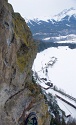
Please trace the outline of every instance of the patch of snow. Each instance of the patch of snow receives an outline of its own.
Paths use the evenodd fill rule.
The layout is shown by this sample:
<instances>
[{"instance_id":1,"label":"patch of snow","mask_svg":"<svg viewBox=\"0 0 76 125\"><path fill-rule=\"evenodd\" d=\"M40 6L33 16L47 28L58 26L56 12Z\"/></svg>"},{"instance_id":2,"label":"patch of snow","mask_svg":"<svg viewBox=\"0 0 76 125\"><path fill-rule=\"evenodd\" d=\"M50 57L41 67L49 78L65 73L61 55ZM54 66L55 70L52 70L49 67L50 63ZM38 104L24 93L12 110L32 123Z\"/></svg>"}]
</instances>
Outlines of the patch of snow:
<instances>
[{"instance_id":1,"label":"patch of snow","mask_svg":"<svg viewBox=\"0 0 76 125\"><path fill-rule=\"evenodd\" d=\"M72 8L68 9L66 9L62 11L62 12L57 15L53 16L53 18L55 21L59 21L63 19L65 16L69 16L69 18L73 15L76 19L76 9Z\"/></svg>"},{"instance_id":2,"label":"patch of snow","mask_svg":"<svg viewBox=\"0 0 76 125\"><path fill-rule=\"evenodd\" d=\"M66 24L66 26L70 27L70 25Z\"/></svg>"},{"instance_id":3,"label":"patch of snow","mask_svg":"<svg viewBox=\"0 0 76 125\"><path fill-rule=\"evenodd\" d=\"M48 37L41 40L47 41L45 40L50 40L50 37Z\"/></svg>"},{"instance_id":4,"label":"patch of snow","mask_svg":"<svg viewBox=\"0 0 76 125\"><path fill-rule=\"evenodd\" d=\"M59 41L56 43L71 43L75 44L76 43L76 39L71 39L73 40L69 40Z\"/></svg>"},{"instance_id":5,"label":"patch of snow","mask_svg":"<svg viewBox=\"0 0 76 125\"><path fill-rule=\"evenodd\" d=\"M44 33L40 32L38 33L34 33L33 36L38 35L48 35L48 33Z\"/></svg>"},{"instance_id":6,"label":"patch of snow","mask_svg":"<svg viewBox=\"0 0 76 125\"><path fill-rule=\"evenodd\" d=\"M34 26L31 20L29 20L29 23L33 26Z\"/></svg>"},{"instance_id":7,"label":"patch of snow","mask_svg":"<svg viewBox=\"0 0 76 125\"><path fill-rule=\"evenodd\" d=\"M51 37L51 39L56 39L57 41L57 43L76 43L76 35L75 34L72 34L64 36L59 35L58 37ZM67 40L64 40L65 39Z\"/></svg>"},{"instance_id":8,"label":"patch of snow","mask_svg":"<svg viewBox=\"0 0 76 125\"><path fill-rule=\"evenodd\" d=\"M58 104L63 111L64 109L64 112L66 113L66 117L68 115L70 115L74 118L76 118L76 109L75 109L66 103L59 99L57 99Z\"/></svg>"}]
</instances>

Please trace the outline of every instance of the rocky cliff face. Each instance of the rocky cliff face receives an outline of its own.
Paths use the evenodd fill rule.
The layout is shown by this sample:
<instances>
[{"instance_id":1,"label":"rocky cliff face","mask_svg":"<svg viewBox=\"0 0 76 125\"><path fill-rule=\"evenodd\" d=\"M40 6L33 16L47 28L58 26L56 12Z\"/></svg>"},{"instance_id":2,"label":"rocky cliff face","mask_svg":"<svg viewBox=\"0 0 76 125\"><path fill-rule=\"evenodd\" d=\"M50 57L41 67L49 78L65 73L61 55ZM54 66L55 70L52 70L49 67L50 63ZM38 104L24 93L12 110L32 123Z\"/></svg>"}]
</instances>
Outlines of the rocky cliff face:
<instances>
[{"instance_id":1,"label":"rocky cliff face","mask_svg":"<svg viewBox=\"0 0 76 125\"><path fill-rule=\"evenodd\" d=\"M40 89L37 85L32 82L32 73L31 68L33 63L34 57L35 59L37 49L32 37L31 33L24 20L20 15L19 13L14 13L12 6L10 4L9 5L7 0L1 0L0 3L0 125L24 125L24 122L26 115L33 111L37 114L38 120L38 124L41 125L49 125L50 123L50 117L48 113L48 107L45 103L44 96L40 93Z\"/></svg>"}]
</instances>

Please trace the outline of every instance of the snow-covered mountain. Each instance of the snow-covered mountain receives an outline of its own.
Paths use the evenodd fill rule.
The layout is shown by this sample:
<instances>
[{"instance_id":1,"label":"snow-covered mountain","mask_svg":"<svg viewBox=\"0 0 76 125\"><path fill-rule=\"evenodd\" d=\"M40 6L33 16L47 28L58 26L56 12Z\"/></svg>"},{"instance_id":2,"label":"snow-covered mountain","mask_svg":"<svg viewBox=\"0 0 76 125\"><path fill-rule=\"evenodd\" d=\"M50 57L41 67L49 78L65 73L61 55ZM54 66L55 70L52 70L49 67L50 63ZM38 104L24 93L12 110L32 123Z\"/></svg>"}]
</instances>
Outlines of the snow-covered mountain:
<instances>
[{"instance_id":1,"label":"snow-covered mountain","mask_svg":"<svg viewBox=\"0 0 76 125\"><path fill-rule=\"evenodd\" d=\"M33 34L33 37L36 39L44 41L48 41L53 42L65 40L66 39L67 41L70 35L71 40L72 38L74 42L73 35L75 35L75 40L76 38L76 9L72 8L68 9L68 10L66 9L64 10L60 13L59 14L52 17L46 17L39 19L38 18L31 20L31 19L27 21L27 23L31 30Z\"/></svg>"},{"instance_id":2,"label":"snow-covered mountain","mask_svg":"<svg viewBox=\"0 0 76 125\"><path fill-rule=\"evenodd\" d=\"M56 21L60 21L63 20L67 15L68 17L68 21L72 15L73 16L76 18L76 9L72 8L68 9L69 10L66 9L62 11L62 12L57 15L56 15L52 18Z\"/></svg>"}]
</instances>

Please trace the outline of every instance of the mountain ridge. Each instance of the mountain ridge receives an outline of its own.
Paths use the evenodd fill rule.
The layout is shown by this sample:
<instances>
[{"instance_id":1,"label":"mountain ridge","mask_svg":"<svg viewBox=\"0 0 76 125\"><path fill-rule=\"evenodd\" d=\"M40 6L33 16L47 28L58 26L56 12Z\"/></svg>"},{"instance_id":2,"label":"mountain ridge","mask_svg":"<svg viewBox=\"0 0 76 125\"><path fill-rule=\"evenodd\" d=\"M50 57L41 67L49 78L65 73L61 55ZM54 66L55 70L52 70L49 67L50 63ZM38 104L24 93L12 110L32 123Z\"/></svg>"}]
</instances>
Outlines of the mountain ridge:
<instances>
[{"instance_id":1,"label":"mountain ridge","mask_svg":"<svg viewBox=\"0 0 76 125\"><path fill-rule=\"evenodd\" d=\"M41 20L41 19L36 18L32 20L27 21L27 24L30 28L32 32L34 39L36 39L44 41L44 39L49 38L49 39L45 41L49 41L53 42L57 40L55 39L54 39L55 37L64 36L72 34L75 34L76 36L76 10L74 8L70 8L70 9L62 11L60 14L56 15L52 18L47 19L49 20L45 19ZM63 14L61 17L62 12ZM54 38L52 39L53 36Z\"/></svg>"},{"instance_id":2,"label":"mountain ridge","mask_svg":"<svg viewBox=\"0 0 76 125\"><path fill-rule=\"evenodd\" d=\"M30 19L25 18L25 19L27 23L32 20L33 21L37 22L41 20L48 22L48 20L52 21L50 20L54 21L53 20L57 21L57 19L56 18L60 16L61 16L65 15L63 16L67 15L71 16L72 15L76 15L76 9L72 7L68 9L65 9L59 13L53 16L47 16L41 17L31 18L33 19L29 18ZM59 20L58 19L58 21L59 21Z\"/></svg>"}]
</instances>

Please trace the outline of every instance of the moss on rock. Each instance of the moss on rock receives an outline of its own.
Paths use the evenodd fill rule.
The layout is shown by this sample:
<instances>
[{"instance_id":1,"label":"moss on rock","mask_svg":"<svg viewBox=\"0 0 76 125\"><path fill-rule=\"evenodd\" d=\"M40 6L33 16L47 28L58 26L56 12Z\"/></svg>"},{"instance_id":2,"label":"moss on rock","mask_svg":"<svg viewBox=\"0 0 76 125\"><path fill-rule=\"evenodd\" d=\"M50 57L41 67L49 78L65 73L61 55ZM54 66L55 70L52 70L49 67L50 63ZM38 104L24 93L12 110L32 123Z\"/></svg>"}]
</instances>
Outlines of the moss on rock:
<instances>
[{"instance_id":1,"label":"moss on rock","mask_svg":"<svg viewBox=\"0 0 76 125\"><path fill-rule=\"evenodd\" d=\"M21 116L24 111L24 119L26 114L27 105L28 105L28 107L32 100L34 100L32 103L31 107L27 110L29 113L33 111L34 112L36 112L38 117L38 121L39 125L44 125L45 119L46 121L46 114L48 111L48 106L46 106L43 94L41 94L41 92L40 87L32 82L32 72L31 70L34 59L36 57L37 49L36 43L34 41L30 30L26 24L24 19L23 19L19 13L14 13L14 12L10 4L8 4L7 0L1 0L0 7L0 31L0 68L0 112L0 125L20 125L18 122L18 120ZM49 121L48 123L46 125L48 125L49 125ZM48 117L47 117L48 120L50 118Z\"/></svg>"},{"instance_id":2,"label":"moss on rock","mask_svg":"<svg viewBox=\"0 0 76 125\"><path fill-rule=\"evenodd\" d=\"M23 72L26 67L28 66L28 62L33 61L31 61L34 56L35 58L35 52L37 48L36 49L36 45L33 39L32 40L32 35L30 30L28 26L26 25L25 21L21 16L19 13L13 13L13 20L14 32L15 38L17 42L17 47L18 45L17 50L18 50L17 53L17 57L16 62L18 67L21 73L22 72ZM30 64L31 66L31 63Z\"/></svg>"},{"instance_id":3,"label":"moss on rock","mask_svg":"<svg viewBox=\"0 0 76 125\"><path fill-rule=\"evenodd\" d=\"M14 31L16 39L18 38L23 41L26 45L27 47L29 45L28 40L29 36L31 36L31 33L28 27L25 22L25 21L21 16L19 13L15 13L14 12L13 17Z\"/></svg>"}]
</instances>

